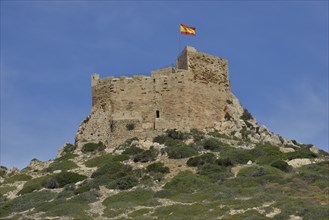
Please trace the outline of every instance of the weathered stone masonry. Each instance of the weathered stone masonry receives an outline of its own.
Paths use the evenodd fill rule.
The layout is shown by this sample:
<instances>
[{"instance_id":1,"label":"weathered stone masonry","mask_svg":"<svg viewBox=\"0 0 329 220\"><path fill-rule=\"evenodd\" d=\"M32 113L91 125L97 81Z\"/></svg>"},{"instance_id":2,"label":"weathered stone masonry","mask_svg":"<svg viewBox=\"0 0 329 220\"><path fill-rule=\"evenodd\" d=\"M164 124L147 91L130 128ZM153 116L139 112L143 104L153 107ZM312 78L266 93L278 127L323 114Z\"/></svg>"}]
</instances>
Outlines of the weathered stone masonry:
<instances>
[{"instance_id":1,"label":"weathered stone masonry","mask_svg":"<svg viewBox=\"0 0 329 220\"><path fill-rule=\"evenodd\" d=\"M228 65L227 60L214 56L196 51L193 47L186 47L177 60L176 68L170 67L154 71L148 76L121 77L119 78L109 77L100 79L98 74L92 74L92 110L89 116L84 120L79 128L76 138L76 143L93 142L101 141L107 145L113 140L120 138L127 138L137 136L151 136L155 133L162 130L175 128L183 130L187 130L192 128L203 129L225 121L225 115L230 109L227 105L233 101L234 97L231 93L228 75Z\"/></svg>"}]
</instances>

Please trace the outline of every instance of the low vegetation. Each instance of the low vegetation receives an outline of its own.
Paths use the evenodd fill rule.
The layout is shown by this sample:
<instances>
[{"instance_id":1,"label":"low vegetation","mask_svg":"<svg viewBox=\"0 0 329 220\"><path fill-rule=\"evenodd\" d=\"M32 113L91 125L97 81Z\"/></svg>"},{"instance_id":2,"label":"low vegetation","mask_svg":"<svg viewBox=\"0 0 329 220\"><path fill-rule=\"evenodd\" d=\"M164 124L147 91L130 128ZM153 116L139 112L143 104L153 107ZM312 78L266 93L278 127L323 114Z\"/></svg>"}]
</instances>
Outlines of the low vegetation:
<instances>
[{"instance_id":1,"label":"low vegetation","mask_svg":"<svg viewBox=\"0 0 329 220\"><path fill-rule=\"evenodd\" d=\"M222 134L216 130L206 133L193 129L189 133L176 130L169 130L165 133L154 138L154 145L146 149L136 138L130 139L116 148L113 153L106 153L101 143L90 143L83 146L80 153L74 145L68 144L64 146L62 156L52 161L46 169L36 172L24 172L8 175L5 169L3 175L4 179L0 187L0 218L15 219L121 219L215 219L219 217L223 219L271 219L267 216L272 213L274 219L290 219L292 215L306 219L326 219L328 215L329 164L328 155L324 153L316 154L311 151L309 145L300 145L288 146L296 152L282 153L279 147L266 143L252 144L251 148L240 148L239 144L250 143ZM289 160L298 158L311 158L310 164L299 167L293 167L288 164ZM244 113L243 119L250 120L252 116ZM233 146L227 143L238 143Z\"/></svg>"},{"instance_id":2,"label":"low vegetation","mask_svg":"<svg viewBox=\"0 0 329 220\"><path fill-rule=\"evenodd\" d=\"M31 179L32 177L29 175L25 174L21 173L23 174L17 174L13 176L11 176L5 179L4 182L5 184L12 183L19 181L27 181Z\"/></svg>"},{"instance_id":3,"label":"low vegetation","mask_svg":"<svg viewBox=\"0 0 329 220\"><path fill-rule=\"evenodd\" d=\"M106 148L105 145L101 142L97 143L87 143L82 147L81 151L84 153L97 152L102 151Z\"/></svg>"}]
</instances>

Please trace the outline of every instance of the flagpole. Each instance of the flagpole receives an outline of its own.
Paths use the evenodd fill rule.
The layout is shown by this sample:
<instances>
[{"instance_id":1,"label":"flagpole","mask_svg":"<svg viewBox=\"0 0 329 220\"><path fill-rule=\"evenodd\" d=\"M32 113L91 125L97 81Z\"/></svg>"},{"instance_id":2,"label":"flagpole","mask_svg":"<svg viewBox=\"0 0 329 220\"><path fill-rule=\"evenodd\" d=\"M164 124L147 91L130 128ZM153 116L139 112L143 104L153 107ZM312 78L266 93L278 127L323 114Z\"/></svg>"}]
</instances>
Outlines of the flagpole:
<instances>
[{"instance_id":1,"label":"flagpole","mask_svg":"<svg viewBox=\"0 0 329 220\"><path fill-rule=\"evenodd\" d=\"M179 30L178 37L178 53L177 51L178 56L179 56L181 45L181 34Z\"/></svg>"}]
</instances>

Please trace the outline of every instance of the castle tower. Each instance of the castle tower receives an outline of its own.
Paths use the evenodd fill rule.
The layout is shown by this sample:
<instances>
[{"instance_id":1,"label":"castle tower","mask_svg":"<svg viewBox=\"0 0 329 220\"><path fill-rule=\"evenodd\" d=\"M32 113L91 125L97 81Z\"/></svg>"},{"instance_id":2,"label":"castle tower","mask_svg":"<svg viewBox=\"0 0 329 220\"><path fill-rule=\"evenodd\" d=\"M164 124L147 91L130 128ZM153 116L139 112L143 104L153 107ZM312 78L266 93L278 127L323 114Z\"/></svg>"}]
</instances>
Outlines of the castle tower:
<instances>
[{"instance_id":1,"label":"castle tower","mask_svg":"<svg viewBox=\"0 0 329 220\"><path fill-rule=\"evenodd\" d=\"M99 74L92 74L91 78L92 92L92 112L85 121L81 124L76 137L76 142L98 142L109 143L117 139L126 139L130 137L141 136L148 134L150 136L155 133L167 129L175 129L187 130L194 128L201 129L214 126L214 123L222 121L224 118L227 101L230 95L230 86L228 78L228 69L227 60L211 55L199 52L193 47L187 46L178 57L176 63L176 72L170 67L152 71L151 76L135 76L131 78L125 77L116 78L110 77L100 79Z\"/></svg>"}]
</instances>

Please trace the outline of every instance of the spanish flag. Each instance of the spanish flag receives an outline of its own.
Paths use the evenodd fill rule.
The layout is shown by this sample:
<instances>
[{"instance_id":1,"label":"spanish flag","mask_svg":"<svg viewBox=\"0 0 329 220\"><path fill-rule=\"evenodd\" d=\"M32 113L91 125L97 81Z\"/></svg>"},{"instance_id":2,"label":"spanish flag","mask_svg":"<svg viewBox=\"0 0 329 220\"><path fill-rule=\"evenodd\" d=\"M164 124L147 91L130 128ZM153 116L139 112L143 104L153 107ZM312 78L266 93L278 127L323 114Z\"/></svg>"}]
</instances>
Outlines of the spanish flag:
<instances>
[{"instance_id":1,"label":"spanish flag","mask_svg":"<svg viewBox=\"0 0 329 220\"><path fill-rule=\"evenodd\" d=\"M180 24L180 32L181 34L192 35L196 35L196 28L194 27L190 27L186 25L182 24Z\"/></svg>"}]
</instances>

